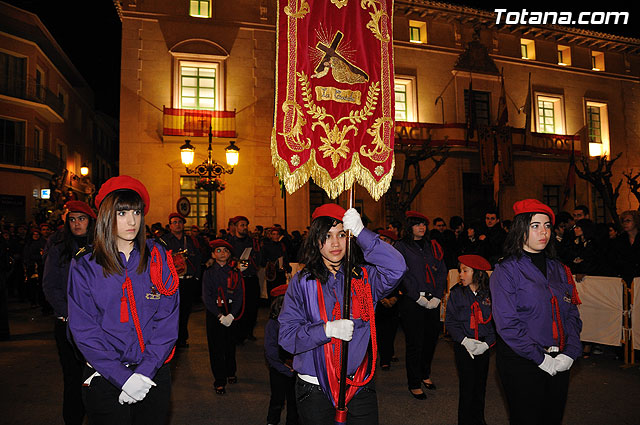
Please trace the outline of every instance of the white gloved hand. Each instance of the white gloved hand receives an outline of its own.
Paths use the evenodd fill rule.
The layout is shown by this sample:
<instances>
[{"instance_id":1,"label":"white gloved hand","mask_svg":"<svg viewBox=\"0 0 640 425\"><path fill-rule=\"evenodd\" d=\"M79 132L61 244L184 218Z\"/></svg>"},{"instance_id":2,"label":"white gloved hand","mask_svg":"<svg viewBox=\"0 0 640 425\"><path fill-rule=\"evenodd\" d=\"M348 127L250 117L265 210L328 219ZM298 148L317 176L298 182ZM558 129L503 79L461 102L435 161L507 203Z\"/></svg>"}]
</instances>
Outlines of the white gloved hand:
<instances>
[{"instance_id":1,"label":"white gloved hand","mask_svg":"<svg viewBox=\"0 0 640 425\"><path fill-rule=\"evenodd\" d=\"M432 297L429 301L428 299L428 304L426 308L430 309L434 309L438 307L440 303L440 299L436 297Z\"/></svg>"},{"instance_id":2,"label":"white gloved hand","mask_svg":"<svg viewBox=\"0 0 640 425\"><path fill-rule=\"evenodd\" d=\"M133 373L129 379L125 382L122 388L126 393L136 401L140 401L144 399L146 395L149 391L152 386L156 386L155 382L143 375L138 373Z\"/></svg>"},{"instance_id":3,"label":"white gloved hand","mask_svg":"<svg viewBox=\"0 0 640 425\"><path fill-rule=\"evenodd\" d=\"M226 327L229 327L232 323L234 319L234 317L232 314L228 314L228 315L221 316L220 321L221 324Z\"/></svg>"},{"instance_id":4,"label":"white gloved hand","mask_svg":"<svg viewBox=\"0 0 640 425\"><path fill-rule=\"evenodd\" d=\"M475 349L473 351L474 355L481 355L489 349L489 345L485 342L479 342L479 343L475 345Z\"/></svg>"},{"instance_id":5,"label":"white gloved hand","mask_svg":"<svg viewBox=\"0 0 640 425\"><path fill-rule=\"evenodd\" d=\"M335 338L340 339L347 342L351 340L353 335L354 327L353 321L345 319L339 319L341 320L330 321L326 323L325 328L325 333L328 338Z\"/></svg>"},{"instance_id":6,"label":"white gloved hand","mask_svg":"<svg viewBox=\"0 0 640 425\"><path fill-rule=\"evenodd\" d=\"M123 390L120 395L119 398L119 402L122 406L124 403L131 404L136 403L137 401L131 397Z\"/></svg>"},{"instance_id":7,"label":"white gloved hand","mask_svg":"<svg viewBox=\"0 0 640 425\"><path fill-rule=\"evenodd\" d=\"M465 337L462 341L461 343L466 349L472 359L474 359L475 355L474 351L476 350L476 346L481 343L480 342L480 341L471 338Z\"/></svg>"},{"instance_id":8,"label":"white gloved hand","mask_svg":"<svg viewBox=\"0 0 640 425\"><path fill-rule=\"evenodd\" d=\"M359 214L355 208L349 208L345 213L343 217L343 227L345 231L351 230L351 232L356 238L364 228L361 218Z\"/></svg>"},{"instance_id":9,"label":"white gloved hand","mask_svg":"<svg viewBox=\"0 0 640 425\"><path fill-rule=\"evenodd\" d=\"M417 304L424 308L428 308L429 302L424 296L420 296L416 301Z\"/></svg>"},{"instance_id":10,"label":"white gloved hand","mask_svg":"<svg viewBox=\"0 0 640 425\"><path fill-rule=\"evenodd\" d=\"M546 354L544 354L544 359L542 363L538 365L538 367L550 375L553 376L557 373L555 361L550 355Z\"/></svg>"},{"instance_id":11,"label":"white gloved hand","mask_svg":"<svg viewBox=\"0 0 640 425\"><path fill-rule=\"evenodd\" d=\"M566 371L570 369L574 361L573 359L572 359L568 356L564 354L560 354L554 358L555 365L555 369L557 372L561 372Z\"/></svg>"}]
</instances>

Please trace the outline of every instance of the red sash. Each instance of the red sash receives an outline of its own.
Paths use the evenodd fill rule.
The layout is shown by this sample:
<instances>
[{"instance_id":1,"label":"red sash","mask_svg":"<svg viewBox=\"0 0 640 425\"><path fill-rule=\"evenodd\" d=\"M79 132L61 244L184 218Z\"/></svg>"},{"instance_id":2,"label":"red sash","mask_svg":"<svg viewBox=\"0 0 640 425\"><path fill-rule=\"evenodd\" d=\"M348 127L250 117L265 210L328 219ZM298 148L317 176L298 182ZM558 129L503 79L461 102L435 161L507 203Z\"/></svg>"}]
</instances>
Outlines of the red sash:
<instances>
[{"instance_id":1,"label":"red sash","mask_svg":"<svg viewBox=\"0 0 640 425\"><path fill-rule=\"evenodd\" d=\"M492 318L492 314L489 315L488 319L484 320L478 301L475 301L471 306L470 324L470 328L474 330L474 337L477 341L479 338L479 324L486 324L490 322Z\"/></svg>"},{"instance_id":2,"label":"red sash","mask_svg":"<svg viewBox=\"0 0 640 425\"><path fill-rule=\"evenodd\" d=\"M359 318L370 323L373 359L371 372L367 378L366 374L369 364L369 358L366 354L352 379L347 377L347 388L345 396L345 405L351 400L359 388L367 384L374 375L377 358L377 343L375 321L375 313L368 276L366 269L362 268L363 274L362 279L352 279L352 315L354 319ZM337 404L339 389L341 343L340 339L332 338L330 343L323 345L327 376L334 405ZM325 324L328 320L321 283L317 280L318 300L320 315ZM337 300L332 311L332 320L341 320L341 307Z\"/></svg>"}]
</instances>

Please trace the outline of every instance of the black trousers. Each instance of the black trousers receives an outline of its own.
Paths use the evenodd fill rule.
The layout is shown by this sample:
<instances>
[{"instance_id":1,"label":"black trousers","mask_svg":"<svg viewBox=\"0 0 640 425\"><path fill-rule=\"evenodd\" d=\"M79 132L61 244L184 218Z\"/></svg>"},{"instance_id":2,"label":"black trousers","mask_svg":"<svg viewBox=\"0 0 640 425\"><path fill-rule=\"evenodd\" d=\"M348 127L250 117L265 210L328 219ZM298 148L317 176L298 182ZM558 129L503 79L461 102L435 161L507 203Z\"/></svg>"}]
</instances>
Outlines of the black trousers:
<instances>
[{"instance_id":1,"label":"black trousers","mask_svg":"<svg viewBox=\"0 0 640 425\"><path fill-rule=\"evenodd\" d=\"M206 313L206 326L209 355L211 369L214 376L214 387L226 386L228 376L233 378L236 374L236 345L234 335L234 327L238 324L234 323L228 328L222 325L216 315L207 310Z\"/></svg>"},{"instance_id":2,"label":"black trousers","mask_svg":"<svg viewBox=\"0 0 640 425\"><path fill-rule=\"evenodd\" d=\"M400 300L399 310L401 322L405 336L406 348L406 366L408 386L409 389L419 389L423 380L430 378L431 372L431 364L433 359L438 338L441 327L440 318L440 308L428 309L421 307L417 303L406 296L402 296Z\"/></svg>"},{"instance_id":3,"label":"black trousers","mask_svg":"<svg viewBox=\"0 0 640 425\"><path fill-rule=\"evenodd\" d=\"M171 375L169 366L164 364L158 371L154 377L150 377L156 384L142 401L131 404L120 404L118 400L121 390L101 376L92 379L90 386L82 386L82 394L90 425L160 425L165 424L167 417L170 402L171 384ZM85 379L96 371L85 365L84 374Z\"/></svg>"},{"instance_id":4,"label":"black trousers","mask_svg":"<svg viewBox=\"0 0 640 425\"><path fill-rule=\"evenodd\" d=\"M378 350L380 357L380 365L390 365L391 359L394 355L394 342L399 322L398 311L398 305L397 303L389 309L380 304L377 305L375 314L376 320L376 325Z\"/></svg>"},{"instance_id":5,"label":"black trousers","mask_svg":"<svg viewBox=\"0 0 640 425\"><path fill-rule=\"evenodd\" d=\"M179 284L180 299L179 322L179 328L177 344L179 346L187 343L189 336L188 327L188 323L192 308L194 296L195 287L198 281L193 278L181 278Z\"/></svg>"},{"instance_id":6,"label":"black trousers","mask_svg":"<svg viewBox=\"0 0 640 425\"><path fill-rule=\"evenodd\" d=\"M244 341L248 336L253 335L257 319L260 295L260 288L258 276L251 276L249 277L244 277L245 290L244 297L245 302L243 315L239 321L239 328L237 332L237 338L238 342Z\"/></svg>"},{"instance_id":7,"label":"black trousers","mask_svg":"<svg viewBox=\"0 0 640 425\"><path fill-rule=\"evenodd\" d=\"M295 394L295 384L296 376L289 377L277 371L277 370L269 366L270 387L271 393L267 418L267 424L279 424L281 413L286 403L287 410L286 425L298 425L298 417Z\"/></svg>"},{"instance_id":8,"label":"black trousers","mask_svg":"<svg viewBox=\"0 0 640 425\"><path fill-rule=\"evenodd\" d=\"M511 425L561 425L568 392L569 378L569 371L561 372L552 377L537 366L534 362L519 356L503 341L499 338L497 344L496 358L497 368L504 390L508 406Z\"/></svg>"},{"instance_id":9,"label":"black trousers","mask_svg":"<svg viewBox=\"0 0 640 425\"><path fill-rule=\"evenodd\" d=\"M55 319L54 332L59 358L63 373L63 417L65 425L82 425L85 414L84 404L82 398L83 371L86 363L79 352L67 338L67 322Z\"/></svg>"},{"instance_id":10,"label":"black trousers","mask_svg":"<svg viewBox=\"0 0 640 425\"><path fill-rule=\"evenodd\" d=\"M334 423L335 413L335 409L332 403L319 385L310 384L298 378L296 382L296 388L295 388L298 412L302 425L330 425ZM370 382L357 393L347 404L347 425L376 425L379 423L378 418L378 410L377 397L374 384Z\"/></svg>"},{"instance_id":11,"label":"black trousers","mask_svg":"<svg viewBox=\"0 0 640 425\"><path fill-rule=\"evenodd\" d=\"M485 425L484 414L486 387L489 365L490 354L488 350L481 355L476 355L474 359L471 358L465 347L455 342L454 349L454 356L459 379L458 425Z\"/></svg>"}]
</instances>

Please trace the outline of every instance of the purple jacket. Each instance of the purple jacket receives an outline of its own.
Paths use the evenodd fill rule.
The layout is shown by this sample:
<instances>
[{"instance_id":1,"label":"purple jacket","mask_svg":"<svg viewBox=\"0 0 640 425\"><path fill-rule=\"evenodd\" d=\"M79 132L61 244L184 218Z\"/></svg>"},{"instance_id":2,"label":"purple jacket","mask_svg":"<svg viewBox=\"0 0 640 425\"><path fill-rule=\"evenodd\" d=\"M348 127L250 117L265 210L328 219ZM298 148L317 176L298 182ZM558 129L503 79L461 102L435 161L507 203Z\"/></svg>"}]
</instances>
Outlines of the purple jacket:
<instances>
[{"instance_id":1,"label":"purple jacket","mask_svg":"<svg viewBox=\"0 0 640 425\"><path fill-rule=\"evenodd\" d=\"M493 315L497 332L510 348L520 356L540 365L544 359L544 349L551 346L559 346L558 340L553 337L552 325L553 315L551 300L552 294L556 296L559 305L560 315L565 335L565 343L564 354L575 360L582 352L580 337L582 325L577 306L571 303L573 287L568 283L565 269L559 261L547 259L547 277L535 266L527 255L523 255L519 258L512 256L497 265L490 279L493 308Z\"/></svg>"},{"instance_id":2,"label":"purple jacket","mask_svg":"<svg viewBox=\"0 0 640 425\"><path fill-rule=\"evenodd\" d=\"M229 314L233 314L234 318L238 318L242 310L243 302L243 284L241 276L238 276L239 280L235 283L235 287L229 288L228 281L231 273L240 275L227 264L222 268L216 261L214 264L205 271L203 278L203 301L208 311L217 316ZM224 303L226 300L228 311L226 311ZM220 301L220 306L217 302Z\"/></svg>"},{"instance_id":3,"label":"purple jacket","mask_svg":"<svg viewBox=\"0 0 640 425\"><path fill-rule=\"evenodd\" d=\"M73 260L70 269L68 288L69 327L77 345L89 364L106 379L120 389L134 371L153 379L158 369L162 366L174 347L178 335L179 291L171 296L160 295L152 283L148 268L142 275L136 272L140 256L139 250L135 247L130 254L129 261L125 260L124 254L120 253L120 259L126 269L126 273L131 280L138 314L145 343L145 352L141 351L129 304L128 309L128 321L121 324L121 300L123 293L124 274L104 277L103 270L88 254ZM173 282L166 260L166 252L162 246L151 241L147 241L148 248L158 247L162 260L162 276L166 288L172 288ZM128 369L125 365L137 365Z\"/></svg>"},{"instance_id":4,"label":"purple jacket","mask_svg":"<svg viewBox=\"0 0 640 425\"><path fill-rule=\"evenodd\" d=\"M480 291L474 295L470 288L458 284L453 287L450 292L446 307L445 326L447 331L455 342L461 343L465 337L476 339L475 330L471 328L472 304L477 301L480 310L482 314L482 320L485 321L490 318L492 313L491 300L489 291ZM490 320L487 324L478 323L478 339L487 343L490 347L495 343L496 339L493 321Z\"/></svg>"},{"instance_id":5,"label":"purple jacket","mask_svg":"<svg viewBox=\"0 0 640 425\"><path fill-rule=\"evenodd\" d=\"M279 344L287 351L295 355L293 367L298 373L317 377L325 393L329 394L323 345L331 341L326 336L324 327L325 323L321 318L319 311L317 283L303 270L295 275L289 284L282 309L278 319L280 324ZM365 228L357 238L358 245L362 248L366 261L374 266L366 265L374 305L394 289L407 269L402 255L390 245L381 241L376 234ZM348 375L354 374L364 358L370 339L370 324L360 319L353 319L354 323L353 338L349 344ZM332 311L336 298L342 307L343 299L344 271L341 269L335 276L330 274L327 283L322 286L327 317L332 321Z\"/></svg>"},{"instance_id":6,"label":"purple jacket","mask_svg":"<svg viewBox=\"0 0 640 425\"><path fill-rule=\"evenodd\" d=\"M425 250L421 249L418 243L402 240L395 244L395 248L401 253L405 260L408 268L407 272L402 280L403 293L411 299L417 301L421 292L432 296L442 300L445 292L448 271L443 259L438 260L434 257L431 241L425 238ZM431 272L430 276L427 276L427 264ZM432 277L435 282L429 281Z\"/></svg>"}]
</instances>

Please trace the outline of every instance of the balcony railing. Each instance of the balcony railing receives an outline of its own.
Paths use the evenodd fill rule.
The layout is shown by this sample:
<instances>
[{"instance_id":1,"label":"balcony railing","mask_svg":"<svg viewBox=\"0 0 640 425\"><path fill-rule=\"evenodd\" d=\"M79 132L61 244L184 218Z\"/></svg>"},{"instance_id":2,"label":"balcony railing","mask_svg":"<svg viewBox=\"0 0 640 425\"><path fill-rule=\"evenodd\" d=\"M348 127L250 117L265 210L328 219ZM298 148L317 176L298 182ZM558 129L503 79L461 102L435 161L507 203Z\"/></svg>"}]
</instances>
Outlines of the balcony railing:
<instances>
[{"instance_id":1,"label":"balcony railing","mask_svg":"<svg viewBox=\"0 0 640 425\"><path fill-rule=\"evenodd\" d=\"M0 163L19 166L45 169L57 174L61 173L64 168L64 162L59 158L53 154L44 150L16 145L0 143Z\"/></svg>"},{"instance_id":2,"label":"balcony railing","mask_svg":"<svg viewBox=\"0 0 640 425\"><path fill-rule=\"evenodd\" d=\"M0 80L0 94L8 96L38 103L48 106L59 115L63 116L65 106L63 100L56 95L33 77L25 79L16 79Z\"/></svg>"},{"instance_id":3,"label":"balcony railing","mask_svg":"<svg viewBox=\"0 0 640 425\"><path fill-rule=\"evenodd\" d=\"M169 108L165 107L163 113L163 136L169 136L192 137L208 137L210 126L211 128L213 137L229 138L236 138L235 111L216 111L187 109Z\"/></svg>"}]
</instances>

